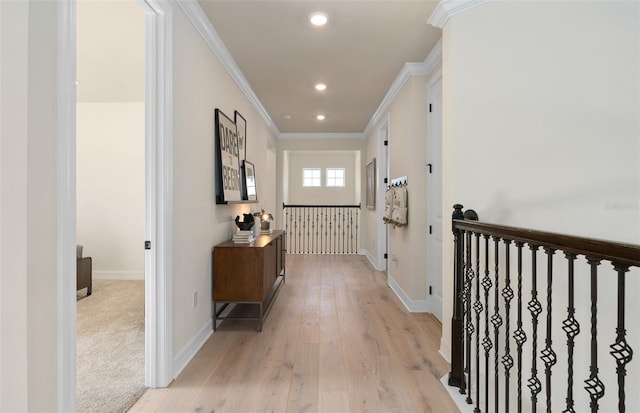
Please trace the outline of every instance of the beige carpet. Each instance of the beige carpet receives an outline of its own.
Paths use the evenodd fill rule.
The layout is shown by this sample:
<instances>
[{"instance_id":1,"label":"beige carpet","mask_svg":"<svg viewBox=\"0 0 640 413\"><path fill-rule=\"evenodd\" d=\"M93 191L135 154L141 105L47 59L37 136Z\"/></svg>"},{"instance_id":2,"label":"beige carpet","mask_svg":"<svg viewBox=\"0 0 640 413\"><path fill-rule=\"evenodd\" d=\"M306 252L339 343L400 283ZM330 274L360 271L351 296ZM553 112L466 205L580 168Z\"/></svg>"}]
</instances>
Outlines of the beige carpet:
<instances>
[{"instance_id":1,"label":"beige carpet","mask_svg":"<svg viewBox=\"0 0 640 413\"><path fill-rule=\"evenodd\" d=\"M144 281L111 281L93 280L93 295L77 300L77 413L126 412L142 394L146 389L144 385ZM84 289L78 293L84 295Z\"/></svg>"}]
</instances>

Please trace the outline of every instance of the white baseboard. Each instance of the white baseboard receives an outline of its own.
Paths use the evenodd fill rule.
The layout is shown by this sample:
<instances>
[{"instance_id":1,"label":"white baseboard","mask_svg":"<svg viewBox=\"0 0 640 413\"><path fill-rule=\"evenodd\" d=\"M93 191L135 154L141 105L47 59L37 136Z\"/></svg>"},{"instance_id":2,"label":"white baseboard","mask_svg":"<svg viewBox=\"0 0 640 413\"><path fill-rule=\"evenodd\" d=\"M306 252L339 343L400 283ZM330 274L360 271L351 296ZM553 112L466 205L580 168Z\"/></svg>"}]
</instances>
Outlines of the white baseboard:
<instances>
[{"instance_id":1,"label":"white baseboard","mask_svg":"<svg viewBox=\"0 0 640 413\"><path fill-rule=\"evenodd\" d=\"M450 343L445 338L445 333L443 330L442 334L439 351L439 353L450 365L451 361L450 356L451 352Z\"/></svg>"},{"instance_id":2,"label":"white baseboard","mask_svg":"<svg viewBox=\"0 0 640 413\"><path fill-rule=\"evenodd\" d=\"M394 277L388 276L388 284L410 313L428 313L427 300L412 300L404 291L400 286L393 278Z\"/></svg>"},{"instance_id":3,"label":"white baseboard","mask_svg":"<svg viewBox=\"0 0 640 413\"><path fill-rule=\"evenodd\" d=\"M182 371L201 348L213 332L213 327L212 320L210 319L192 339L177 355L172 362L173 379L177 378Z\"/></svg>"},{"instance_id":4,"label":"white baseboard","mask_svg":"<svg viewBox=\"0 0 640 413\"><path fill-rule=\"evenodd\" d=\"M92 276L94 280L144 280L145 276L144 272L130 271L96 271L92 271Z\"/></svg>"},{"instance_id":5,"label":"white baseboard","mask_svg":"<svg viewBox=\"0 0 640 413\"><path fill-rule=\"evenodd\" d=\"M364 255L368 260L373 267L377 270L379 270L377 263L375 259L367 249L360 249L359 251L359 255Z\"/></svg>"},{"instance_id":6,"label":"white baseboard","mask_svg":"<svg viewBox=\"0 0 640 413\"><path fill-rule=\"evenodd\" d=\"M447 373L442 377L440 381L447 391L454 402L457 406L461 413L472 413L474 410L474 405L466 404L466 395L459 392L459 388L450 386L448 384L448 378L449 374Z\"/></svg>"}]
</instances>

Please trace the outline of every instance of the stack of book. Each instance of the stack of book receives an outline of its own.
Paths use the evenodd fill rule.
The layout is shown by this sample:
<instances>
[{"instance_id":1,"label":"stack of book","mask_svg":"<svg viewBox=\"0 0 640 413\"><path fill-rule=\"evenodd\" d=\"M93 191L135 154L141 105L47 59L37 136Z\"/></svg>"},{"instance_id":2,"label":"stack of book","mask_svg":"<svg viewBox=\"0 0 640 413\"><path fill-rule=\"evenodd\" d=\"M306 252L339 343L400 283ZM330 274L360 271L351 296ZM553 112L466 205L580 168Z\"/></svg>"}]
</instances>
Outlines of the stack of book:
<instances>
[{"instance_id":1,"label":"stack of book","mask_svg":"<svg viewBox=\"0 0 640 413\"><path fill-rule=\"evenodd\" d=\"M265 230L261 230L260 233L262 235L268 235L272 233L272 230L271 229L267 229Z\"/></svg>"},{"instance_id":2,"label":"stack of book","mask_svg":"<svg viewBox=\"0 0 640 413\"><path fill-rule=\"evenodd\" d=\"M239 230L234 234L232 239L234 243L251 243L254 239L253 235L253 231L249 230Z\"/></svg>"}]
</instances>

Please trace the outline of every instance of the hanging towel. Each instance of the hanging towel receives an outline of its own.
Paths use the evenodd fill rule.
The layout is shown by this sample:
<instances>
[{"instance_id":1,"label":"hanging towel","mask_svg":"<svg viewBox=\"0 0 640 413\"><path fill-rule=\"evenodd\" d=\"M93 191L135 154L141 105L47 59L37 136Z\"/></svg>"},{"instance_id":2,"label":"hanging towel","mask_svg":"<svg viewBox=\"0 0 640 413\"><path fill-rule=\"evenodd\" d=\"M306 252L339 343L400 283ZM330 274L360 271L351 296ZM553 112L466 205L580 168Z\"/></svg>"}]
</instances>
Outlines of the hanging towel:
<instances>
[{"instance_id":1,"label":"hanging towel","mask_svg":"<svg viewBox=\"0 0 640 413\"><path fill-rule=\"evenodd\" d=\"M394 195L395 191L393 187L388 187L388 188L385 194L385 205L383 217L383 221L387 222L391 222L392 220L392 215L393 203Z\"/></svg>"},{"instance_id":2,"label":"hanging towel","mask_svg":"<svg viewBox=\"0 0 640 413\"><path fill-rule=\"evenodd\" d=\"M401 226L407 225L407 214L408 216L407 200L408 194L406 186L401 186L396 188L394 192L393 203L393 208L391 214L391 218L394 224Z\"/></svg>"}]
</instances>

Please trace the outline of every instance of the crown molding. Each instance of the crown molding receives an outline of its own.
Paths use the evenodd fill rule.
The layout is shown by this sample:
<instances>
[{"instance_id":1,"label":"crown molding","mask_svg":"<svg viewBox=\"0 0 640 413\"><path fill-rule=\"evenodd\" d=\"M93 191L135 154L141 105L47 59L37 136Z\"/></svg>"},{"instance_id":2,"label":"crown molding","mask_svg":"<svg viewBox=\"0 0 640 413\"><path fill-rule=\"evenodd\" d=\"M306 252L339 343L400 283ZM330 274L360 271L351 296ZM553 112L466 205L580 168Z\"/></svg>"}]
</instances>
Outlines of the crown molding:
<instances>
[{"instance_id":1,"label":"crown molding","mask_svg":"<svg viewBox=\"0 0 640 413\"><path fill-rule=\"evenodd\" d=\"M279 139L365 139L366 135L363 133L280 133L278 136Z\"/></svg>"},{"instance_id":2,"label":"crown molding","mask_svg":"<svg viewBox=\"0 0 640 413\"><path fill-rule=\"evenodd\" d=\"M487 3L491 0L441 0L427 21L428 24L441 29L451 17Z\"/></svg>"},{"instance_id":3,"label":"crown molding","mask_svg":"<svg viewBox=\"0 0 640 413\"><path fill-rule=\"evenodd\" d=\"M254 107L266 123L275 136L280 135L280 131L256 95L225 45L207 17L197 0L182 0L176 2L180 7L191 22L201 35L204 40L237 85L249 101Z\"/></svg>"},{"instance_id":4,"label":"crown molding","mask_svg":"<svg viewBox=\"0 0 640 413\"><path fill-rule=\"evenodd\" d=\"M426 75L430 74L438 63L442 61L442 39L440 39L433 48L423 63L406 63L396 77L390 88L364 130L362 134L367 137L376 125L381 121L387 110L402 88L411 76Z\"/></svg>"}]
</instances>

